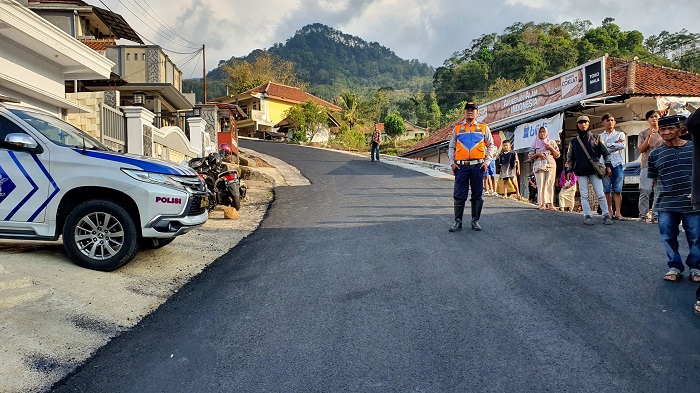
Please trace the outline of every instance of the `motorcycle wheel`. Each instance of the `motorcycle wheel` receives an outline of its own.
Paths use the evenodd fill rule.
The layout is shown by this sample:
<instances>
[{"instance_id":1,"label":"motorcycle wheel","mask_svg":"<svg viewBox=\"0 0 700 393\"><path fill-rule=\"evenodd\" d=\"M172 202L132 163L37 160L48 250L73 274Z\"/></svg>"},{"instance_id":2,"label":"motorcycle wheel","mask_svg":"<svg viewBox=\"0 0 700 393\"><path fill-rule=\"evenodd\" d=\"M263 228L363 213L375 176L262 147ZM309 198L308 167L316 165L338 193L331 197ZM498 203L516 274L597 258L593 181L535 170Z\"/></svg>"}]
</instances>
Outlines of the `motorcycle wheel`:
<instances>
[{"instance_id":1,"label":"motorcycle wheel","mask_svg":"<svg viewBox=\"0 0 700 393\"><path fill-rule=\"evenodd\" d=\"M235 195L234 193L233 198L233 207L238 211L240 211L241 203L241 199L239 195Z\"/></svg>"}]
</instances>

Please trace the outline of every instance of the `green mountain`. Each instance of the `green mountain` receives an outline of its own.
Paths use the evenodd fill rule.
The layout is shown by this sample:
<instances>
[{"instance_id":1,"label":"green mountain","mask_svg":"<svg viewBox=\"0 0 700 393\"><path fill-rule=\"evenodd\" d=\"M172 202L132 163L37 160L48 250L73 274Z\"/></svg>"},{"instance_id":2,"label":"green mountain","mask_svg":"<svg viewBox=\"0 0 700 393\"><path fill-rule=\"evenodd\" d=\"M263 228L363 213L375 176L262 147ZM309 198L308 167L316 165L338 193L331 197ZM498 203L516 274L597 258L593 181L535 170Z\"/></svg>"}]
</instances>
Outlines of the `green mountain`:
<instances>
[{"instance_id":1,"label":"green mountain","mask_svg":"<svg viewBox=\"0 0 700 393\"><path fill-rule=\"evenodd\" d=\"M335 98L345 89L367 96L381 88L387 87L397 90L419 91L431 88L434 68L417 60L408 60L402 59L389 49L375 42L368 42L358 37L346 34L322 24L317 23L305 26L283 44L277 43L266 51L283 59L294 63L297 77L309 84L308 92L328 100ZM218 67L207 74L207 94L209 98L226 95L226 76L220 65L235 60L245 60L251 63L262 50L258 49L241 58L232 57L229 61L221 61ZM188 79L183 81L183 92L194 91L197 95L197 101L201 100L202 79Z\"/></svg>"}]
</instances>

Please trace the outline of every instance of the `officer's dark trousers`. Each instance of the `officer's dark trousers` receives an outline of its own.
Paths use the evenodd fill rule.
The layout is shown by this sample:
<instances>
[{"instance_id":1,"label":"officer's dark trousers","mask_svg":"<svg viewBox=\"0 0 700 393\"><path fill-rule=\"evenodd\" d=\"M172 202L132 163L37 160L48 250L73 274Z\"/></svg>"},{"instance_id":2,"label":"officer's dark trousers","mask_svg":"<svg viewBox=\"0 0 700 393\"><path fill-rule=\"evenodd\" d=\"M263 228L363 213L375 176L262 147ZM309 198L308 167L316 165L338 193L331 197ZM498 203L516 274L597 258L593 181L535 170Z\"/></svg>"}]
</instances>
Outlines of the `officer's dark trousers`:
<instances>
[{"instance_id":1,"label":"officer's dark trousers","mask_svg":"<svg viewBox=\"0 0 700 393\"><path fill-rule=\"evenodd\" d=\"M455 203L455 207L461 207L462 211L466 202L471 187L471 191L472 219L478 220L483 202L482 196L483 192L483 172L481 169L481 164L469 165L460 166L455 175L455 180L453 196ZM462 220L461 213L456 211L456 219Z\"/></svg>"}]
</instances>

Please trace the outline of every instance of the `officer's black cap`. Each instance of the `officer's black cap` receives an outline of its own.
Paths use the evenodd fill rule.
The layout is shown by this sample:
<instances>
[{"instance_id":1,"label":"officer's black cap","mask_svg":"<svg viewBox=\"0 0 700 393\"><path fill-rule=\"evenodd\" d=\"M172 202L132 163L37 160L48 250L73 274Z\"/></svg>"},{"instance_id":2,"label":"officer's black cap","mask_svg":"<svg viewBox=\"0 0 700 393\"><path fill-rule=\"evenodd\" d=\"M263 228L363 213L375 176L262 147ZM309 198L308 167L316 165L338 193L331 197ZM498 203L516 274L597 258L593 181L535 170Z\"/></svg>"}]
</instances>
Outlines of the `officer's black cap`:
<instances>
[{"instance_id":1,"label":"officer's black cap","mask_svg":"<svg viewBox=\"0 0 700 393\"><path fill-rule=\"evenodd\" d=\"M475 102L469 101L471 102L467 102L464 107L465 110L470 109L478 110L478 106Z\"/></svg>"}]
</instances>

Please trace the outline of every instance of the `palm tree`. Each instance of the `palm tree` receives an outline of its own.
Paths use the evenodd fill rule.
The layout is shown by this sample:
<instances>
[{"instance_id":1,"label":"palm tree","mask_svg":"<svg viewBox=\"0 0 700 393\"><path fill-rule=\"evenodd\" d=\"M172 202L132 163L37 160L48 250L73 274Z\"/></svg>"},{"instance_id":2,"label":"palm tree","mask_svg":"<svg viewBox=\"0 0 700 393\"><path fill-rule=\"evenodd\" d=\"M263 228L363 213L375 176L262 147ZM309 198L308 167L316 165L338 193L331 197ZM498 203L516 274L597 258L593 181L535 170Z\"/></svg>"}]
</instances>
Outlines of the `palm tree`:
<instances>
[{"instance_id":1,"label":"palm tree","mask_svg":"<svg viewBox=\"0 0 700 393\"><path fill-rule=\"evenodd\" d=\"M353 129L354 125L358 121L359 113L358 106L359 108L359 99L357 94L347 91L343 91L339 97L341 106L343 110L342 115L343 119L349 123L350 129Z\"/></svg>"}]
</instances>

